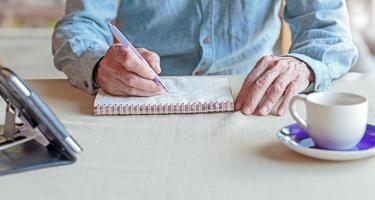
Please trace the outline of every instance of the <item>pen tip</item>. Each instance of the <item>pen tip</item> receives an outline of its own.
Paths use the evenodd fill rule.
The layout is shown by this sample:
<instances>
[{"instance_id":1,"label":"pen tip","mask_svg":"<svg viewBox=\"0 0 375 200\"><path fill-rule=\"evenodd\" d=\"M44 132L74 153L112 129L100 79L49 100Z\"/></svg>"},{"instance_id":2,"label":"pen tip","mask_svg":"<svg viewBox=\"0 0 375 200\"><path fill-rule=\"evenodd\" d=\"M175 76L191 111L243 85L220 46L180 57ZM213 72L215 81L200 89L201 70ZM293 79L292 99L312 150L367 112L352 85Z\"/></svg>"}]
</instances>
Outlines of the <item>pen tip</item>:
<instances>
[{"instance_id":1,"label":"pen tip","mask_svg":"<svg viewBox=\"0 0 375 200\"><path fill-rule=\"evenodd\" d=\"M159 81L160 86L168 93L169 92L165 84L161 81Z\"/></svg>"}]
</instances>

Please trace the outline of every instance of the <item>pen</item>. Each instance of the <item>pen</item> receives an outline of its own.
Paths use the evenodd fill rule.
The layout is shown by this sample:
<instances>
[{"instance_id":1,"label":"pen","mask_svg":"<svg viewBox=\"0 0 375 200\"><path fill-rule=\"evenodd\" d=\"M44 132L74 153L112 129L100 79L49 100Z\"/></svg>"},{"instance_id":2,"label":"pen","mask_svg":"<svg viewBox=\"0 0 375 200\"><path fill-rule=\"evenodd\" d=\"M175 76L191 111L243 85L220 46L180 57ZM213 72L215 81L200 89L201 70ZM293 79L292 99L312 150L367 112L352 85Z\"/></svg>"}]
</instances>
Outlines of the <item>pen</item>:
<instances>
[{"instance_id":1,"label":"pen","mask_svg":"<svg viewBox=\"0 0 375 200\"><path fill-rule=\"evenodd\" d=\"M114 37L123 45L127 48L129 47L144 63L145 64L150 67L150 66L147 62L138 52L134 47L127 39L118 29L117 27L111 24L108 24L111 32ZM167 93L168 91L168 90L165 85L165 84L160 77L156 74L155 78L152 80L157 84L162 86Z\"/></svg>"}]
</instances>

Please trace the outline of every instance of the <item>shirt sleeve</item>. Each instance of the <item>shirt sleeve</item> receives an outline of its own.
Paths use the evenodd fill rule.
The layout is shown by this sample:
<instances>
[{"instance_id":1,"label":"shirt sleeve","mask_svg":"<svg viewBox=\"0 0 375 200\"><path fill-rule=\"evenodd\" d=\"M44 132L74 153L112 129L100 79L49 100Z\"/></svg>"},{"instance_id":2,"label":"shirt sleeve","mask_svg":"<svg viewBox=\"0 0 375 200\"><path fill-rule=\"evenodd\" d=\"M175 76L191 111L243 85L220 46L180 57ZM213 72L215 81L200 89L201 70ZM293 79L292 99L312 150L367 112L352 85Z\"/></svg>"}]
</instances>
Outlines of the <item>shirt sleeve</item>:
<instances>
[{"instance_id":1,"label":"shirt sleeve","mask_svg":"<svg viewBox=\"0 0 375 200\"><path fill-rule=\"evenodd\" d=\"M301 60L308 64L314 73L315 76L314 91L324 91L330 87L332 80L336 79L347 73L357 60L358 54L357 49L352 41L352 37L350 33L348 15L345 0L287 0L286 7L284 13L285 19L288 23L292 32L292 45L288 55Z\"/></svg>"},{"instance_id":2,"label":"shirt sleeve","mask_svg":"<svg viewBox=\"0 0 375 200\"><path fill-rule=\"evenodd\" d=\"M117 9L117 1L109 0L98 1L96 0L67 0L66 5L66 15L56 24L52 39L52 52L54 56L54 63L57 69L64 72L66 74L72 85L85 90L92 94L96 93L93 81L93 71L96 64L104 55L113 40L108 27L108 23L116 17Z\"/></svg>"}]
</instances>

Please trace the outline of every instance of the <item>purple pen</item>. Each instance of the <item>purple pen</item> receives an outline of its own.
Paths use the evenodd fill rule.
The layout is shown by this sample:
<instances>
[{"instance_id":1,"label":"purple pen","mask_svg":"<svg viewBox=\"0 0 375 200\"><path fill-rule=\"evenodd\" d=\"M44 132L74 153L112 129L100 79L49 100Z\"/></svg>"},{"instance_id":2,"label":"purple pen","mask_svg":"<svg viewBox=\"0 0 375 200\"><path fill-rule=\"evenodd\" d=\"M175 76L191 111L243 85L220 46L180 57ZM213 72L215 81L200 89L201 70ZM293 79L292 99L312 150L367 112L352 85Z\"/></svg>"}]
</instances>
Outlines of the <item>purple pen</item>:
<instances>
[{"instance_id":1,"label":"purple pen","mask_svg":"<svg viewBox=\"0 0 375 200\"><path fill-rule=\"evenodd\" d=\"M135 48L125 36L119 31L117 27L111 24L109 24L109 27L112 34L122 45L127 48L129 47L148 67L149 65L145 59L141 56ZM164 90L168 92L168 88L167 90L165 83L162 80L157 74L153 80L153 81L164 88Z\"/></svg>"}]
</instances>

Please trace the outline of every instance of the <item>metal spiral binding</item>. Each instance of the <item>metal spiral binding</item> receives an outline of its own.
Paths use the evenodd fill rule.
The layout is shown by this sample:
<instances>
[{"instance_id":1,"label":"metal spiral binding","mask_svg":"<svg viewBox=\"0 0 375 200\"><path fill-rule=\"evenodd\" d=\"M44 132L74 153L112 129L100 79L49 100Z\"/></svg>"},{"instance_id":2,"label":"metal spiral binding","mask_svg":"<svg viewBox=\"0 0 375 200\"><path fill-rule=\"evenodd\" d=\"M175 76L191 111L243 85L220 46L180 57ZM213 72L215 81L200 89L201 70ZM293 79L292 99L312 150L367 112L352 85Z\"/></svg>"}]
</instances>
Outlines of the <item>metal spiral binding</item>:
<instances>
[{"instance_id":1,"label":"metal spiral binding","mask_svg":"<svg viewBox=\"0 0 375 200\"><path fill-rule=\"evenodd\" d=\"M123 105L113 104L99 104L94 107L94 114L97 115L143 115L166 114L189 114L200 113L223 112L234 111L234 103L231 101L215 101L217 102L204 103L200 102L184 104L185 103L179 104L143 104L131 105L127 104Z\"/></svg>"}]
</instances>

